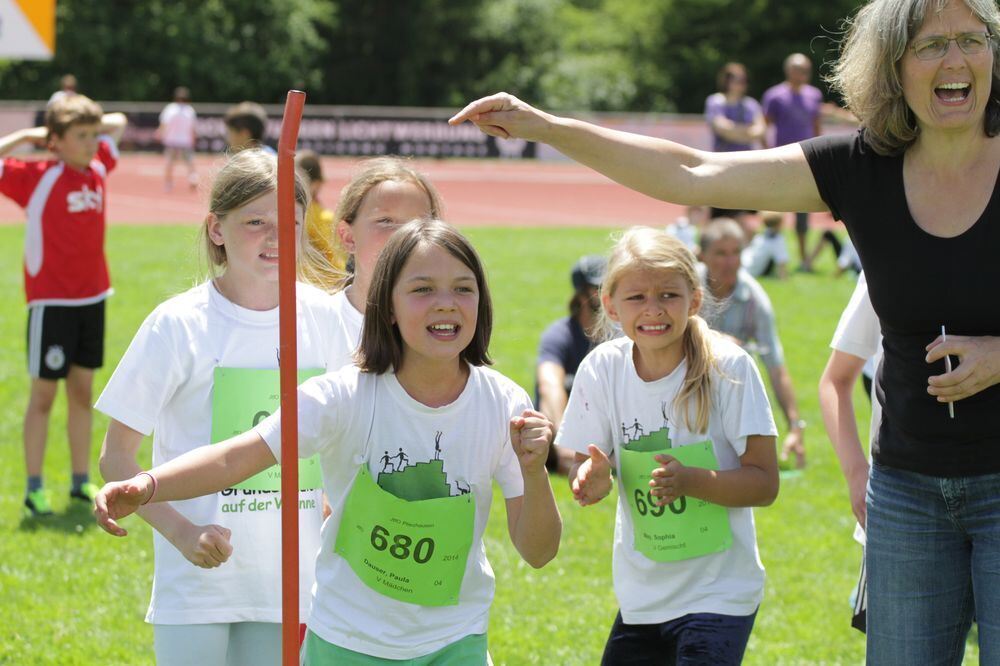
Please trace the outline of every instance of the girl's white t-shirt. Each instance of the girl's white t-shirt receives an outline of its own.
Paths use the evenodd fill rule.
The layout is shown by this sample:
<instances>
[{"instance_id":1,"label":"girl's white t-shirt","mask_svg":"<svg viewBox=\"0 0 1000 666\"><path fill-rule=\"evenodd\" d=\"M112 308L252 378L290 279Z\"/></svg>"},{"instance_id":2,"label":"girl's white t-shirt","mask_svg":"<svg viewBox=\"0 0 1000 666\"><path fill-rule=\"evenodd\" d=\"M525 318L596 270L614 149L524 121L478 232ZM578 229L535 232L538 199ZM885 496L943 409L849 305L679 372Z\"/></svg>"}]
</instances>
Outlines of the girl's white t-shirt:
<instances>
[{"instance_id":1,"label":"girl's white t-shirt","mask_svg":"<svg viewBox=\"0 0 1000 666\"><path fill-rule=\"evenodd\" d=\"M684 361L668 376L652 382L643 381L635 370L632 341L625 337L606 342L594 349L580 365L556 443L588 456L587 445L594 444L611 457L629 440L667 427L674 447L711 439L721 471L739 468L739 457L745 453L748 435L777 436L768 398L756 366L745 350L713 333L710 343L719 368L712 376L712 403L707 434L688 431L673 403L681 388L688 364ZM620 483L619 488L613 551L613 581L623 620L628 624L657 624L692 613L712 613L741 616L754 613L763 598L764 572L757 548L752 508L728 508L733 545L723 552L675 562L658 563L635 551L631 516ZM613 456L620 476L620 456Z\"/></svg>"},{"instance_id":2,"label":"girl's white t-shirt","mask_svg":"<svg viewBox=\"0 0 1000 666\"><path fill-rule=\"evenodd\" d=\"M364 321L364 315L351 304L347 297L347 288L334 294L331 298L335 316L333 324L336 328L336 332L342 339L354 342L353 346L340 358L339 363L329 366L333 370L344 366L353 364L353 354L360 342Z\"/></svg>"},{"instance_id":3,"label":"girl's white t-shirt","mask_svg":"<svg viewBox=\"0 0 1000 666\"><path fill-rule=\"evenodd\" d=\"M485 553L482 539L489 515L494 479L507 499L523 496L523 478L509 438L509 419L532 407L527 393L512 381L487 367L472 367L465 389L453 403L439 408L428 407L410 397L391 372L380 375L365 373L353 366L305 382L299 389L299 455L304 457L320 453L325 490L333 512L323 526L322 545L316 568L316 587L308 627L323 640L356 652L387 659L412 659L432 653L468 635L485 633L495 585L493 572ZM372 477L441 460L449 495L472 492L476 504L473 540L457 606L427 607L391 599L366 586L334 548L347 497L361 465L367 465ZM260 423L256 429L278 457L280 453L280 411Z\"/></svg>"},{"instance_id":4,"label":"girl's white t-shirt","mask_svg":"<svg viewBox=\"0 0 1000 666\"><path fill-rule=\"evenodd\" d=\"M278 309L255 311L239 307L222 296L209 281L160 304L145 320L96 403L97 410L146 435L153 433L153 465L159 465L211 441L213 373L216 367L277 369L279 340ZM160 534L154 530L154 572L152 593L146 621L158 624L191 624L281 621L281 565L279 493L232 490L170 504L196 525L218 524L231 529L232 557L216 569L203 569L192 564ZM345 337L332 296L310 286L297 284L299 367L328 370L340 367L358 342ZM321 490L301 491L300 500L310 507L300 510L300 594L302 614L307 611L322 518Z\"/></svg>"}]
</instances>

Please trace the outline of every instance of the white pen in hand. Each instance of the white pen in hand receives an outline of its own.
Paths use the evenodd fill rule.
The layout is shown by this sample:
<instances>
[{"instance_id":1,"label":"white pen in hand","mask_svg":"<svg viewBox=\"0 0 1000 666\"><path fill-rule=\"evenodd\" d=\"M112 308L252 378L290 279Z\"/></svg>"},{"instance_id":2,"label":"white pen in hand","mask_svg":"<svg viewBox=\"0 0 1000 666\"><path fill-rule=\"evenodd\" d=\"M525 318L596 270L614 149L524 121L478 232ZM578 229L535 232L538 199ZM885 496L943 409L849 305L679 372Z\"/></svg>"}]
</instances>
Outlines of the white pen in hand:
<instances>
[{"instance_id":1,"label":"white pen in hand","mask_svg":"<svg viewBox=\"0 0 1000 666\"><path fill-rule=\"evenodd\" d=\"M948 373L952 372L952 365L950 356L946 354L944 358L946 371ZM953 401L948 401L949 418L953 419L955 418L954 411L954 405ZM941 325L941 331L942 343L946 342L946 337L945 326Z\"/></svg>"}]
</instances>

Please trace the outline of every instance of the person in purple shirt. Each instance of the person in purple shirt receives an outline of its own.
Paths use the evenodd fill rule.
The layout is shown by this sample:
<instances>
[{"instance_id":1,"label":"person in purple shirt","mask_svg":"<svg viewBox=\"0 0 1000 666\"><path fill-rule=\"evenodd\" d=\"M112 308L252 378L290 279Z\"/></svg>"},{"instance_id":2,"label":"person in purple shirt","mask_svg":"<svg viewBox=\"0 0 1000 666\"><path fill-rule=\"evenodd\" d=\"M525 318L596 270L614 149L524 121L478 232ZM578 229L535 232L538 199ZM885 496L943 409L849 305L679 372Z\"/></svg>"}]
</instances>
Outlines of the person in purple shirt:
<instances>
[{"instance_id":1,"label":"person in purple shirt","mask_svg":"<svg viewBox=\"0 0 1000 666\"><path fill-rule=\"evenodd\" d=\"M759 103L747 95L747 75L745 67L741 63L729 62L720 69L717 79L718 92L711 95L705 101L705 117L713 136L713 152L743 151L753 149L757 143L762 145L766 128L764 117Z\"/></svg>"},{"instance_id":2,"label":"person in purple shirt","mask_svg":"<svg viewBox=\"0 0 1000 666\"><path fill-rule=\"evenodd\" d=\"M812 138L820 134L820 120L823 103L823 96L821 90L809 84L812 74L812 63L808 57L800 53L793 53L784 60L785 81L768 89L762 99L763 113L768 126L774 126L774 147L785 145ZM807 251L808 213L799 211L796 215L796 231L802 270L811 271L810 257Z\"/></svg>"}]
</instances>

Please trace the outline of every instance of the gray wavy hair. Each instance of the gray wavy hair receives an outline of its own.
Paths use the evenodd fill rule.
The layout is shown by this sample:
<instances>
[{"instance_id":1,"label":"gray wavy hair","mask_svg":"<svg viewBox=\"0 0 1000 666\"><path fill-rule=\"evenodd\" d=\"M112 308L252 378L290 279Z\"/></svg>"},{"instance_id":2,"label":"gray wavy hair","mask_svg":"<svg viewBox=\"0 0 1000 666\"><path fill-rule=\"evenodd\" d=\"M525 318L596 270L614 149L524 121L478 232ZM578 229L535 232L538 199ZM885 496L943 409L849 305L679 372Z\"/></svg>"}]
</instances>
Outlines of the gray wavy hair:
<instances>
[{"instance_id":1,"label":"gray wavy hair","mask_svg":"<svg viewBox=\"0 0 1000 666\"><path fill-rule=\"evenodd\" d=\"M903 97L900 63L913 36L919 29L928 13L942 11L951 0L871 0L859 10L853 18L845 20L845 33L840 56L826 80L843 98L848 108L860 119L866 142L880 155L892 155L904 152L920 135L915 116ZM995 38L989 43L994 57L990 97L985 111L984 130L989 137L1000 133L1000 41ZM962 0L974 16L986 25L988 33L995 37L1000 35L1000 12L994 0Z\"/></svg>"}]
</instances>

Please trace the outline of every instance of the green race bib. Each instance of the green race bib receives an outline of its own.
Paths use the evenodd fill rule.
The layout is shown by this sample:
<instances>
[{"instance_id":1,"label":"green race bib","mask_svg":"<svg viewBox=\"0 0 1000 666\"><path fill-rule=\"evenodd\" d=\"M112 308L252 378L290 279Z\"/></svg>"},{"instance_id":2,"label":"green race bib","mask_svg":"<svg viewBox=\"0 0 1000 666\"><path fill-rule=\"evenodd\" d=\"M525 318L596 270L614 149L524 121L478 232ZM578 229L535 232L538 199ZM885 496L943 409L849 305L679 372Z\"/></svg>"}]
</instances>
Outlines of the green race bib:
<instances>
[{"instance_id":1,"label":"green race bib","mask_svg":"<svg viewBox=\"0 0 1000 666\"><path fill-rule=\"evenodd\" d=\"M649 484L652 470L660 466L653 456L660 454L672 455L686 466L719 469L711 441L706 441L690 445L655 451L636 451L625 448L619 448L621 464L621 482L632 520L635 549L657 563L689 559L726 550L732 545L732 537L726 508L700 499L680 497L669 505L657 506L657 498L651 494Z\"/></svg>"},{"instance_id":2,"label":"green race bib","mask_svg":"<svg viewBox=\"0 0 1000 666\"><path fill-rule=\"evenodd\" d=\"M475 517L475 502L472 494L412 501L399 498L379 487L371 477L367 464L363 464L345 504L334 550L345 559L359 578L370 588L393 599L424 606L442 606L457 605L469 553L472 546Z\"/></svg>"},{"instance_id":3,"label":"green race bib","mask_svg":"<svg viewBox=\"0 0 1000 666\"><path fill-rule=\"evenodd\" d=\"M211 442L216 443L249 430L280 407L280 377L278 369L257 369L216 367L214 373L212 399L212 421ZM281 482L280 465L274 465L233 487L246 490L279 491ZM299 490L310 490L322 487L322 478L318 455L299 461ZM297 372L299 384L311 377L323 374L323 369L302 369Z\"/></svg>"}]
</instances>

